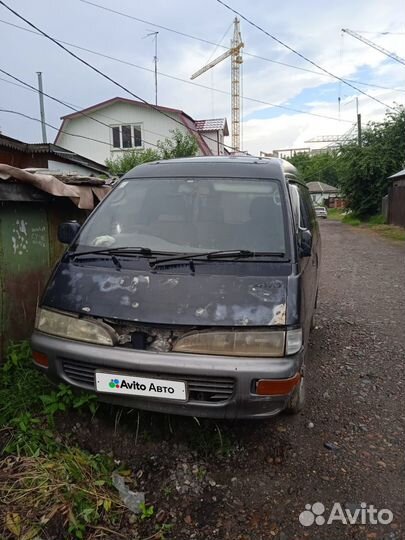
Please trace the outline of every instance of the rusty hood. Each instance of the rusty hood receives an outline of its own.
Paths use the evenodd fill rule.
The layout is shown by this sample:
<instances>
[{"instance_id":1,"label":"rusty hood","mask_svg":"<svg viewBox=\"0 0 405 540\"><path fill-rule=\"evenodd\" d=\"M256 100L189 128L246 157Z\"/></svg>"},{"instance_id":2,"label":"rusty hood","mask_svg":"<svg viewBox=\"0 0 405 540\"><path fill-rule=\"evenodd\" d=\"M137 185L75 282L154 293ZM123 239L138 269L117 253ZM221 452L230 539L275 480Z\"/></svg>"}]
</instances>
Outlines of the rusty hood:
<instances>
[{"instance_id":1,"label":"rusty hood","mask_svg":"<svg viewBox=\"0 0 405 540\"><path fill-rule=\"evenodd\" d=\"M244 264L239 271L233 271L238 265L212 263L197 267L195 273L152 272L145 266L143 270L80 265L65 260L59 264L49 282L42 300L42 306L80 314L124 321L137 321L145 323L174 325L223 326L260 326L292 324L296 305L288 314L287 299L287 290L291 268L289 263Z\"/></svg>"}]
</instances>

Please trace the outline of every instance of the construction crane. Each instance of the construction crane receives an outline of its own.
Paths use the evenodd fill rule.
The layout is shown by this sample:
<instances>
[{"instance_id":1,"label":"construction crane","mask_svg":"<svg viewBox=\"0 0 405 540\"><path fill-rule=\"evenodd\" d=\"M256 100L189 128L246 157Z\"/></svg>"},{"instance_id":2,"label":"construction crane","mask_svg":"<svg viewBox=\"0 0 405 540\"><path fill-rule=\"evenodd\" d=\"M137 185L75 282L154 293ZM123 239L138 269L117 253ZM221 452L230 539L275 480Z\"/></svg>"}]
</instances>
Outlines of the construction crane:
<instances>
[{"instance_id":1,"label":"construction crane","mask_svg":"<svg viewBox=\"0 0 405 540\"><path fill-rule=\"evenodd\" d=\"M387 50L371 41L370 40L351 30L346 28L341 31L350 35L356 39L366 44L385 55L390 58L404 65L405 65L405 60L396 54Z\"/></svg>"},{"instance_id":2,"label":"construction crane","mask_svg":"<svg viewBox=\"0 0 405 540\"><path fill-rule=\"evenodd\" d=\"M349 143L354 141L356 137L356 123L350 129L343 134L339 135L331 135L315 136L303 142L308 143L320 143L327 142L332 143L323 148L337 148L341 144ZM361 146L361 133L358 132L358 142Z\"/></svg>"},{"instance_id":3,"label":"construction crane","mask_svg":"<svg viewBox=\"0 0 405 540\"><path fill-rule=\"evenodd\" d=\"M234 30L233 37L231 41L231 47L226 52L219 56L197 71L191 76L191 81L229 57L231 57L231 86L232 132L232 143L233 151L237 152L240 151L240 124L241 120L240 115L240 66L243 61L241 53L241 50L244 46L241 36L239 19L235 16L234 23Z\"/></svg>"}]
</instances>

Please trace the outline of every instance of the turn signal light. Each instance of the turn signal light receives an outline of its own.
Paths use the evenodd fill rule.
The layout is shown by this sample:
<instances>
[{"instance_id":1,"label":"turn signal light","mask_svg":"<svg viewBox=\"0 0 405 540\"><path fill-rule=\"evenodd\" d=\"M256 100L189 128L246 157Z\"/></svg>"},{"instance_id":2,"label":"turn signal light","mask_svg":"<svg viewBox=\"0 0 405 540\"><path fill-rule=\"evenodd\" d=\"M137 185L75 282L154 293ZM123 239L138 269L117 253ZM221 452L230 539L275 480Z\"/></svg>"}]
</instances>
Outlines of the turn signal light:
<instances>
[{"instance_id":1,"label":"turn signal light","mask_svg":"<svg viewBox=\"0 0 405 540\"><path fill-rule=\"evenodd\" d=\"M48 368L49 366L49 362L48 358L45 354L35 351L33 351L32 356L33 354L34 361L36 364L42 367Z\"/></svg>"},{"instance_id":2,"label":"turn signal light","mask_svg":"<svg viewBox=\"0 0 405 540\"><path fill-rule=\"evenodd\" d=\"M256 394L265 396L274 395L285 395L290 394L295 387L299 384L301 377L300 373L297 373L294 377L287 379L262 379L256 382Z\"/></svg>"}]
</instances>

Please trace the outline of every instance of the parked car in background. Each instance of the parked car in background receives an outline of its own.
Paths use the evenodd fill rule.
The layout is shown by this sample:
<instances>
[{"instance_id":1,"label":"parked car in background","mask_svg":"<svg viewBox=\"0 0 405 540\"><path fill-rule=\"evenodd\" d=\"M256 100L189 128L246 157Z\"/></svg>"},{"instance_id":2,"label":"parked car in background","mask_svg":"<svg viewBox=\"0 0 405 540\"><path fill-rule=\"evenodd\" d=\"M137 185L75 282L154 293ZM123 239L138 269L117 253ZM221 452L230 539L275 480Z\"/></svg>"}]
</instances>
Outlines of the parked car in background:
<instances>
[{"instance_id":1,"label":"parked car in background","mask_svg":"<svg viewBox=\"0 0 405 540\"><path fill-rule=\"evenodd\" d=\"M168 413L217 418L265 418L286 410L297 413L303 406L305 370L310 331L317 299L320 256L320 236L310 193L293 166L282 160L247 157L210 157L160 161L138 166L126 174L83 226L68 221L60 227L59 239L70 245L50 279L40 304L32 344L35 363L54 381L62 381L80 389L95 391L102 400L131 407Z\"/></svg>"},{"instance_id":2,"label":"parked car in background","mask_svg":"<svg viewBox=\"0 0 405 540\"><path fill-rule=\"evenodd\" d=\"M315 207L315 212L317 217L321 218L326 219L328 215L327 210L325 207Z\"/></svg>"}]
</instances>

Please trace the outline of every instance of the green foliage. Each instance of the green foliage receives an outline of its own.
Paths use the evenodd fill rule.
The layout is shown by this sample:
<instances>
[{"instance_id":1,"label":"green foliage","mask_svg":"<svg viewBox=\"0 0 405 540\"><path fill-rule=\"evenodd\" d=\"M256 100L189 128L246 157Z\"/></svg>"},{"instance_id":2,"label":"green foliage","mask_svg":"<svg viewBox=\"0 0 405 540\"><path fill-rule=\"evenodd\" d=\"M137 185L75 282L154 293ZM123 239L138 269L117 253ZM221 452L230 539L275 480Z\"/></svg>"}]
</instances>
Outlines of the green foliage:
<instances>
[{"instance_id":1,"label":"green foliage","mask_svg":"<svg viewBox=\"0 0 405 540\"><path fill-rule=\"evenodd\" d=\"M11 420L9 425L12 435L4 449L4 453L15 454L18 456L24 455L28 455L36 457L45 452L54 452L57 446L52 431L46 428L40 418L34 416L28 412L24 412Z\"/></svg>"},{"instance_id":2,"label":"green foliage","mask_svg":"<svg viewBox=\"0 0 405 540\"><path fill-rule=\"evenodd\" d=\"M320 181L333 185L339 186L343 195L347 200L349 207L360 221L366 219L380 211L381 199L387 193L390 182L388 177L402 169L405 164L405 108L398 105L394 111L387 112L384 121L371 123L363 130L361 147L354 143L342 145L338 151L325 154L310 155L306 154L297 154L290 159L291 163L299 169L305 181Z\"/></svg>"},{"instance_id":3,"label":"green foliage","mask_svg":"<svg viewBox=\"0 0 405 540\"><path fill-rule=\"evenodd\" d=\"M362 219L372 216L379 211L382 197L387 193L390 182L388 177L403 168L405 161L405 109L400 106L394 111L388 112L383 122L369 124L367 128L363 131L362 146L353 144L342 146L339 155L339 160L341 164L341 172L340 183L343 194L347 199L350 207L356 215Z\"/></svg>"},{"instance_id":4,"label":"green foliage","mask_svg":"<svg viewBox=\"0 0 405 540\"><path fill-rule=\"evenodd\" d=\"M99 523L112 525L120 520L124 507L111 483L111 474L115 467L112 458L102 455L93 455L78 448L66 446L53 430L54 414L72 409L89 409L93 414L97 406L96 396L89 394L76 394L67 385L60 385L55 389L33 365L29 345L24 342L11 345L5 363L0 370L0 423L3 431L7 433L8 439L1 451L8 456L0 465L4 467L11 463L13 474L4 476L4 482L0 484L0 499L14 511L6 516L5 528L19 538L32 538L42 536L41 531L51 517L62 512L67 519L70 536L81 539L86 537L89 525L96 530ZM27 508L35 509L36 517L26 524L23 516ZM144 509L148 518L151 511L149 507ZM0 537L3 530L0 525Z\"/></svg>"},{"instance_id":5,"label":"green foliage","mask_svg":"<svg viewBox=\"0 0 405 540\"><path fill-rule=\"evenodd\" d=\"M106 159L106 165L110 173L114 175L121 176L133 168L143 163L165 159L170 159L182 157L191 157L196 155L198 151L198 146L196 138L190 134L184 133L179 129L171 130L172 136L157 143L157 149L152 149L124 151L116 157L111 159Z\"/></svg>"},{"instance_id":6,"label":"green foliage","mask_svg":"<svg viewBox=\"0 0 405 540\"><path fill-rule=\"evenodd\" d=\"M142 520L151 518L154 514L154 506L152 505L149 506L144 503L140 503L139 507L141 512L140 517Z\"/></svg>"},{"instance_id":7,"label":"green foliage","mask_svg":"<svg viewBox=\"0 0 405 540\"><path fill-rule=\"evenodd\" d=\"M305 182L318 181L334 186L339 186L339 170L340 164L335 151L330 151L330 152L311 155L309 154L296 154L288 160L298 169L302 178Z\"/></svg>"},{"instance_id":8,"label":"green foliage","mask_svg":"<svg viewBox=\"0 0 405 540\"><path fill-rule=\"evenodd\" d=\"M372 225L380 225L385 224L385 219L383 215L379 214L372 216L368 221L369 224Z\"/></svg>"},{"instance_id":9,"label":"green foliage","mask_svg":"<svg viewBox=\"0 0 405 540\"><path fill-rule=\"evenodd\" d=\"M34 415L38 413L43 408L39 396L52 390L52 386L47 380L39 371L35 369L32 363L31 350L27 342L11 344L6 355L6 360L0 371L0 425L7 426L16 418L27 413Z\"/></svg>"},{"instance_id":10,"label":"green foliage","mask_svg":"<svg viewBox=\"0 0 405 540\"><path fill-rule=\"evenodd\" d=\"M359 218L352 214L348 214L343 217L342 222L353 226L357 226L361 225L361 221Z\"/></svg>"},{"instance_id":11,"label":"green foliage","mask_svg":"<svg viewBox=\"0 0 405 540\"><path fill-rule=\"evenodd\" d=\"M56 391L40 396L43 406L44 413L47 414L49 419L53 419L54 414L60 411L65 411L70 408L75 408L73 409L89 407L88 408L94 415L98 406L97 396L93 394L75 394L70 387L61 383Z\"/></svg>"},{"instance_id":12,"label":"green foliage","mask_svg":"<svg viewBox=\"0 0 405 540\"><path fill-rule=\"evenodd\" d=\"M133 168L141 164L161 159L161 154L157 150L151 149L147 149L145 150L138 150L126 151L114 158L106 160L106 165L110 173L114 175L121 176Z\"/></svg>"},{"instance_id":13,"label":"green foliage","mask_svg":"<svg viewBox=\"0 0 405 540\"><path fill-rule=\"evenodd\" d=\"M171 138L167 138L163 141L158 141L158 147L161 153L162 159L169 159L185 157L191 157L196 155L198 151L198 146L196 138L193 135L185 133L179 129L171 130L172 136Z\"/></svg>"}]
</instances>

